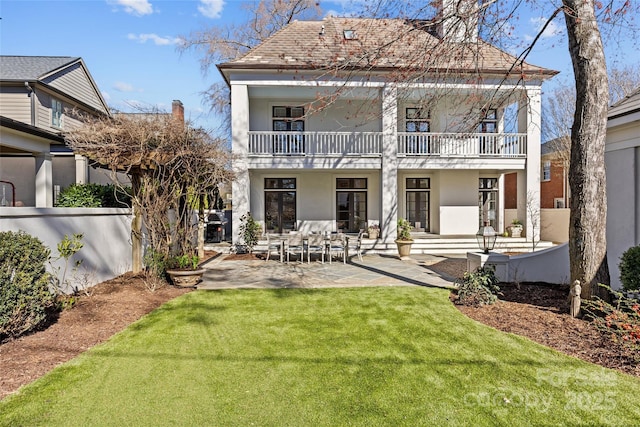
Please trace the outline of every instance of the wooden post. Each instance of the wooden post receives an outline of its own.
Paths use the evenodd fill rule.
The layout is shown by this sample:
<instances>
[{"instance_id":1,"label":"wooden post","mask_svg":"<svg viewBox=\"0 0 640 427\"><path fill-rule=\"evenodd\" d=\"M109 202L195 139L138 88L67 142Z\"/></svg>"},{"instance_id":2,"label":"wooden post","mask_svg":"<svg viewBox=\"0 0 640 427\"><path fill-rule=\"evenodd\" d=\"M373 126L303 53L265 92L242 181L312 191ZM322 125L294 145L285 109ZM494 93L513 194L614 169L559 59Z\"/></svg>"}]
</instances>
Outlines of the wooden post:
<instances>
[{"instance_id":1,"label":"wooden post","mask_svg":"<svg viewBox=\"0 0 640 427\"><path fill-rule=\"evenodd\" d=\"M575 280L571 287L570 294L571 299L570 304L570 315L575 318L579 316L580 312L581 300L581 286L579 280Z\"/></svg>"},{"instance_id":2,"label":"wooden post","mask_svg":"<svg viewBox=\"0 0 640 427\"><path fill-rule=\"evenodd\" d=\"M137 203L138 198L137 196L140 190L140 177L138 173L132 173L132 194L133 194L131 234L132 244L132 270L133 274L137 274L141 272L143 267L142 256L143 249L142 240L142 225L141 208Z\"/></svg>"}]
</instances>

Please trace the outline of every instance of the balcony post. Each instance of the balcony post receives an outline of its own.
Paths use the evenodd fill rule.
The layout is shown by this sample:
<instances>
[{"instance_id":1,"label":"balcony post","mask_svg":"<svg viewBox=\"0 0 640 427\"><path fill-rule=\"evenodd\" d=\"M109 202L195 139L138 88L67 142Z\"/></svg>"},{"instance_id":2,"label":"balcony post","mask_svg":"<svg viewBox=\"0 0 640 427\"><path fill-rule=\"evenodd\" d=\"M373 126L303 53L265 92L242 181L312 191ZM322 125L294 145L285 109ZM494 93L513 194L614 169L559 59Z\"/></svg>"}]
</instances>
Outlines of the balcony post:
<instances>
[{"instance_id":1,"label":"balcony post","mask_svg":"<svg viewBox=\"0 0 640 427\"><path fill-rule=\"evenodd\" d=\"M398 215L398 180L397 171L398 167L397 120L397 88L395 84L391 83L384 86L382 90L382 145L380 198L381 204L381 238L384 243L391 243L395 240L397 231L396 227Z\"/></svg>"},{"instance_id":2,"label":"balcony post","mask_svg":"<svg viewBox=\"0 0 640 427\"><path fill-rule=\"evenodd\" d=\"M518 218L526 218L526 237L527 241L539 240L540 232L540 153L541 131L541 88L528 88L519 101L518 126L518 132L527 134L527 155L525 177L524 176L525 186L518 186Z\"/></svg>"}]
</instances>

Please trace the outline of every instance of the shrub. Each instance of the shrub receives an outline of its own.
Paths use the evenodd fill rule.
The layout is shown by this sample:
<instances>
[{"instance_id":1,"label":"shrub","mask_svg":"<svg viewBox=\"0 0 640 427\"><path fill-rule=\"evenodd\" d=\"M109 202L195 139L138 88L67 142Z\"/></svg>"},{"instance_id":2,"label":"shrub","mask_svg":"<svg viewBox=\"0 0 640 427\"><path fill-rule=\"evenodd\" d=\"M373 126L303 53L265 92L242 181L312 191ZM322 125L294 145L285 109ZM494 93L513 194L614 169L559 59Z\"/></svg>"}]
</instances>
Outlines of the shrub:
<instances>
[{"instance_id":1,"label":"shrub","mask_svg":"<svg viewBox=\"0 0 640 427\"><path fill-rule=\"evenodd\" d=\"M51 278L45 267L45 263L49 260L50 252L40 240L21 231L17 232L0 232L0 341L10 337L16 337L37 328L46 322L51 311L54 306L54 296L49 289Z\"/></svg>"},{"instance_id":2,"label":"shrub","mask_svg":"<svg viewBox=\"0 0 640 427\"><path fill-rule=\"evenodd\" d=\"M640 290L640 246L636 246L630 248L623 253L619 266L620 272L620 279L625 290Z\"/></svg>"},{"instance_id":3,"label":"shrub","mask_svg":"<svg viewBox=\"0 0 640 427\"><path fill-rule=\"evenodd\" d=\"M119 187L112 185L86 184L73 184L65 188L59 194L56 206L61 207L131 207L131 190L128 186L124 191Z\"/></svg>"},{"instance_id":4,"label":"shrub","mask_svg":"<svg viewBox=\"0 0 640 427\"><path fill-rule=\"evenodd\" d=\"M600 298L596 297L592 300L583 301L583 309L585 314L585 318L593 322L597 329L617 343L631 350L640 360L640 303L636 300L625 297L623 293L614 291L608 286L604 285L599 285L608 290L613 297L614 305Z\"/></svg>"},{"instance_id":5,"label":"shrub","mask_svg":"<svg viewBox=\"0 0 640 427\"><path fill-rule=\"evenodd\" d=\"M261 225L252 217L250 213L247 213L240 218L241 224L239 228L240 234L249 253L252 253L254 247L257 243L260 235L262 231Z\"/></svg>"},{"instance_id":6,"label":"shrub","mask_svg":"<svg viewBox=\"0 0 640 427\"><path fill-rule=\"evenodd\" d=\"M475 272L465 272L457 291L456 304L463 305L467 305L477 307L483 305L489 305L494 303L497 299L497 295L500 293L499 282L495 275L495 271L493 267L489 266L479 267Z\"/></svg>"},{"instance_id":7,"label":"shrub","mask_svg":"<svg viewBox=\"0 0 640 427\"><path fill-rule=\"evenodd\" d=\"M397 222L397 240L406 240L408 241L413 240L410 234L412 227L409 221L403 218L399 218Z\"/></svg>"},{"instance_id":8,"label":"shrub","mask_svg":"<svg viewBox=\"0 0 640 427\"><path fill-rule=\"evenodd\" d=\"M166 256L159 252L149 247L144 256L144 263L148 274L155 277L160 279L164 279L166 274L167 264L168 261Z\"/></svg>"}]
</instances>

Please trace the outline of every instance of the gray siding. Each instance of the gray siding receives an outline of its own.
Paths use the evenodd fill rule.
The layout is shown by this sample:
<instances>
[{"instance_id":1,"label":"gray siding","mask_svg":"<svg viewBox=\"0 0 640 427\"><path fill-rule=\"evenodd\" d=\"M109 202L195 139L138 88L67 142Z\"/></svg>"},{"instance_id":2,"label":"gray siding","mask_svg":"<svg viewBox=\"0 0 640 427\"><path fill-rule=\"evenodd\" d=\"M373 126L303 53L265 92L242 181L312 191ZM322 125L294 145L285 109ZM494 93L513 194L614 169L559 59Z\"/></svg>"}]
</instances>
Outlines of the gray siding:
<instances>
[{"instance_id":1,"label":"gray siding","mask_svg":"<svg viewBox=\"0 0 640 427\"><path fill-rule=\"evenodd\" d=\"M97 109L105 113L106 112L94 87L89 77L82 66L78 63L55 74L46 78L42 81L53 87L60 90Z\"/></svg>"},{"instance_id":2,"label":"gray siding","mask_svg":"<svg viewBox=\"0 0 640 427\"><path fill-rule=\"evenodd\" d=\"M24 88L14 87L0 87L0 115L28 124L31 124L31 102Z\"/></svg>"},{"instance_id":3,"label":"gray siding","mask_svg":"<svg viewBox=\"0 0 640 427\"><path fill-rule=\"evenodd\" d=\"M38 100L36 109L37 113L37 126L52 132L58 132L61 130L72 130L78 128L82 123L77 119L70 115L70 111L74 109L74 105L67 102L61 97L38 91ZM52 126L52 112L51 108L52 102L52 98L59 99L63 105L62 128L57 128Z\"/></svg>"}]
</instances>

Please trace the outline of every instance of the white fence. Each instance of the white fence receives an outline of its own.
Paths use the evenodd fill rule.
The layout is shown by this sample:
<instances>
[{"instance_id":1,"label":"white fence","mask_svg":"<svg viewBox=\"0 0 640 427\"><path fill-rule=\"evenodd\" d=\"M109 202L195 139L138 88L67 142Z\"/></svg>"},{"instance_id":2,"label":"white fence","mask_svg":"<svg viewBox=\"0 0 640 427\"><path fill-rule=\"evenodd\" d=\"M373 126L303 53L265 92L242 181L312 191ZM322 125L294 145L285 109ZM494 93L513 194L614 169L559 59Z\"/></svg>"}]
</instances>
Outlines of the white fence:
<instances>
[{"instance_id":1,"label":"white fence","mask_svg":"<svg viewBox=\"0 0 640 427\"><path fill-rule=\"evenodd\" d=\"M70 285L76 287L92 286L131 270L131 209L111 208L55 208L5 207L0 209L0 231L17 231L22 230L31 235L40 239L51 251L52 259L58 257L57 244L67 235L82 233L84 247L72 258L72 262L83 260L75 278L70 279ZM58 260L53 266L64 268L63 260Z\"/></svg>"}]
</instances>

